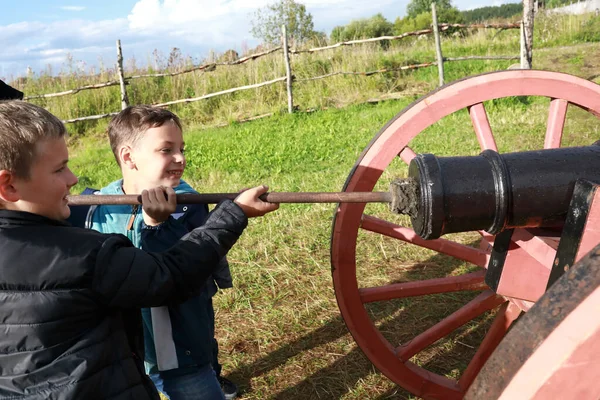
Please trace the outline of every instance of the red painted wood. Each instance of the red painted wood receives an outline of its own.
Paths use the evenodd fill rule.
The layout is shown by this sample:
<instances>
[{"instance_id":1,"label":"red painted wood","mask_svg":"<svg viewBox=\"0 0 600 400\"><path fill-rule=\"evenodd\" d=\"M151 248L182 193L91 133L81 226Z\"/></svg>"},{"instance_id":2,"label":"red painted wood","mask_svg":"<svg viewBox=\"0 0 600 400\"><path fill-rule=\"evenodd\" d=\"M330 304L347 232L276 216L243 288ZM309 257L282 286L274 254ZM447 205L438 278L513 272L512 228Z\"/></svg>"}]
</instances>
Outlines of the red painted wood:
<instances>
[{"instance_id":1,"label":"red painted wood","mask_svg":"<svg viewBox=\"0 0 600 400\"><path fill-rule=\"evenodd\" d=\"M361 228L373 232L397 239L442 253L453 257L482 267L486 266L489 260L489 255L481 250L442 238L431 240L424 240L419 236L410 228L406 228L371 216L363 215Z\"/></svg>"},{"instance_id":2,"label":"red painted wood","mask_svg":"<svg viewBox=\"0 0 600 400\"><path fill-rule=\"evenodd\" d=\"M532 356L528 358L516 375L502 393L500 400L510 400L514 399L535 400L557 399L566 400L595 400L600 398L600 287L598 287L564 319L540 345Z\"/></svg>"},{"instance_id":3,"label":"red painted wood","mask_svg":"<svg viewBox=\"0 0 600 400\"><path fill-rule=\"evenodd\" d=\"M568 105L568 101L560 98L556 98L551 100L549 111L544 148L556 148L560 147L566 116Z\"/></svg>"},{"instance_id":4,"label":"red painted wood","mask_svg":"<svg viewBox=\"0 0 600 400\"><path fill-rule=\"evenodd\" d=\"M512 236L512 241L524 250L532 257L541 264L550 268L555 258L558 245L558 237L539 236L540 230L524 229L515 229Z\"/></svg>"},{"instance_id":5,"label":"red painted wood","mask_svg":"<svg viewBox=\"0 0 600 400\"><path fill-rule=\"evenodd\" d=\"M416 156L416 153L409 147L407 146L403 148L403 149L399 154L400 158L408 165L412 159Z\"/></svg>"},{"instance_id":6,"label":"red painted wood","mask_svg":"<svg viewBox=\"0 0 600 400\"><path fill-rule=\"evenodd\" d=\"M560 399L595 400L599 398L600 356L600 244L552 285L544 295L519 321L508 333L489 358L465 394L465 398L470 400L489 399Z\"/></svg>"},{"instance_id":7,"label":"red painted wood","mask_svg":"<svg viewBox=\"0 0 600 400\"><path fill-rule=\"evenodd\" d=\"M553 99L561 99L600 117L600 86L584 79L561 73L529 70L510 70L476 76L447 85L415 102L392 119L373 139L355 165L344 187L344 191L359 192L373 190L383 172L398 155L405 160L401 153L418 134L441 119L457 111L474 106L492 99L515 96L541 96ZM341 204L334 218L331 245L332 273L335 292L342 317L358 345L379 370L393 381L417 396L427 399L458 399L463 397L465 391L456 380L448 379L408 361L403 363L395 354L395 348L383 337L365 309L356 275L356 249L359 229L371 217L363 217L365 204ZM402 236L401 240L420 245L405 228L385 230ZM548 134L546 141L551 146L557 145L556 133ZM526 308L529 301L515 299L514 303ZM561 113L550 109L553 120L559 120ZM470 376L477 375L478 363L468 371ZM478 116L476 122L485 128ZM482 252L487 255L485 242ZM561 103L557 102L553 107L559 108ZM549 132L556 132L557 128L551 128ZM484 237L484 241L491 242Z\"/></svg>"},{"instance_id":8,"label":"red painted wood","mask_svg":"<svg viewBox=\"0 0 600 400\"><path fill-rule=\"evenodd\" d=\"M404 361L410 360L410 358L438 340L448 335L461 326L487 311L492 309L505 302L503 298L496 295L493 291L489 290L480 294L474 299L461 308L408 342L396 348L397 353L399 358Z\"/></svg>"},{"instance_id":9,"label":"red painted wood","mask_svg":"<svg viewBox=\"0 0 600 400\"><path fill-rule=\"evenodd\" d=\"M497 151L497 147L491 128L484 105L482 103L478 103L469 107L468 108L474 129L481 148L483 150L489 149Z\"/></svg>"},{"instance_id":10,"label":"red painted wood","mask_svg":"<svg viewBox=\"0 0 600 400\"><path fill-rule=\"evenodd\" d=\"M466 391L473 381L491 354L501 341L512 324L521 313L521 308L512 303L504 303L498 311L493 323L490 327L488 332L473 358L466 369L461 376L458 383L461 390Z\"/></svg>"},{"instance_id":11,"label":"red painted wood","mask_svg":"<svg viewBox=\"0 0 600 400\"><path fill-rule=\"evenodd\" d=\"M536 301L544 294L550 275L550 271L555 258L550 258L542 259L546 263L542 263L517 243L513 241L510 246L496 291L500 295L521 300ZM518 232L515 230L518 239L529 238L529 242L536 240L526 232ZM519 240L522 242L528 242L525 240Z\"/></svg>"},{"instance_id":12,"label":"red painted wood","mask_svg":"<svg viewBox=\"0 0 600 400\"><path fill-rule=\"evenodd\" d=\"M443 293L472 290L473 291L485 290L489 287L484 283L485 271L481 270L476 272L462 275L445 277L412 282L398 283L379 287L365 288L360 289L361 300L365 303L411 297Z\"/></svg>"}]
</instances>

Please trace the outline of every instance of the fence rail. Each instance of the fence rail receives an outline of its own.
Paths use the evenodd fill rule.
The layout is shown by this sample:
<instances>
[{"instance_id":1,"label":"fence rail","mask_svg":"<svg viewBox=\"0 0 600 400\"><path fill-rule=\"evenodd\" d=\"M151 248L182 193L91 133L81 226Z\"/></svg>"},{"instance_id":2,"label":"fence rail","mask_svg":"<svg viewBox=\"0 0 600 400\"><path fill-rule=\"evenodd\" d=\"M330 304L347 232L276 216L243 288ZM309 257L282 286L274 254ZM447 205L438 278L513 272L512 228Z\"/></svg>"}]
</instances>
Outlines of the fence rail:
<instances>
[{"instance_id":1,"label":"fence rail","mask_svg":"<svg viewBox=\"0 0 600 400\"><path fill-rule=\"evenodd\" d=\"M135 75L125 78L128 79L132 79L152 77L159 77L174 76L192 72L200 70L203 70L207 72L215 70L217 66L230 66L242 64L248 61L253 60L268 55L277 51L282 50L282 46L279 46L263 52L261 52L246 56L230 62L218 62L200 65L200 66L189 68L181 71L169 73L151 74Z\"/></svg>"},{"instance_id":2,"label":"fence rail","mask_svg":"<svg viewBox=\"0 0 600 400\"><path fill-rule=\"evenodd\" d=\"M288 111L293 112L292 82L300 83L317 80L339 75L371 76L377 74L424 68L437 65L440 70L440 78L443 74L443 63L468 60L505 60L518 59L520 56L481 56L447 57L441 56L441 50L437 61L419 63L393 68L387 68L370 71L338 71L318 76L296 79L292 74L292 69L289 60L289 54L299 55L305 53L313 53L342 47L375 42L400 40L408 37L434 34L437 40L440 40L439 33L452 28L461 29L519 29L521 24L451 24L443 23L437 25L437 30L433 28L404 33L400 35L388 36L339 42L332 45L301 50L289 48L284 34L283 45L264 51L245 56L232 61L208 63L174 72L134 75L125 77L122 71L122 57L118 58L119 64L117 69L120 79L92 85L88 85L61 92L26 96L24 100L55 97L76 94L84 90L89 90L121 85L121 97L124 107L127 102L125 85L134 79L146 78L171 77L196 71L210 72L215 70L218 66L228 66L239 65L277 52L282 51L286 64L286 76L249 85L232 88L195 97L176 100L154 104L159 107L164 107L176 104L189 103L235 92L257 88L286 81ZM116 112L95 115L63 120L64 123L70 123L108 118L117 114ZM120 50L120 41L117 46Z\"/></svg>"},{"instance_id":3,"label":"fence rail","mask_svg":"<svg viewBox=\"0 0 600 400\"><path fill-rule=\"evenodd\" d=\"M111 81L102 83L83 86L81 87L61 92L29 96L25 96L22 100L28 100L42 98L49 98L67 95L75 94L81 91L86 90L103 88L111 86L116 86L120 85L120 81Z\"/></svg>"},{"instance_id":4,"label":"fence rail","mask_svg":"<svg viewBox=\"0 0 600 400\"><path fill-rule=\"evenodd\" d=\"M170 77L197 71L214 71L217 66L229 66L242 64L248 61L253 60L267 55L283 49L279 46L266 51L249 55L230 62L224 62L210 63L197 66L174 72L151 74L146 74L134 75L123 77L124 81L129 81L134 79L145 78ZM28 96L24 97L24 100L43 98L48 98L74 94L84 90L95 89L120 85L120 81L116 80L92 85L88 85L73 89L61 92Z\"/></svg>"},{"instance_id":5,"label":"fence rail","mask_svg":"<svg viewBox=\"0 0 600 400\"><path fill-rule=\"evenodd\" d=\"M334 72L327 74L319 76L307 78L303 78L294 80L296 82L304 82L322 79L338 75L350 75L369 76L381 73L395 72L405 70L409 70L427 67L433 66L437 64L437 62L431 62L427 63L423 63L411 65L403 66L396 68L387 68L370 71L360 72L348 72L342 71Z\"/></svg>"},{"instance_id":6,"label":"fence rail","mask_svg":"<svg viewBox=\"0 0 600 400\"><path fill-rule=\"evenodd\" d=\"M154 106L161 107L177 104L184 103L188 103L197 101L221 95L235 92L257 88L264 86L275 84L275 83L284 81L288 78L284 76L284 77L277 78L272 80L250 85L243 86L229 89L204 95L199 97L184 99L176 100L158 104L154 104Z\"/></svg>"},{"instance_id":7,"label":"fence rail","mask_svg":"<svg viewBox=\"0 0 600 400\"><path fill-rule=\"evenodd\" d=\"M344 46L374 42L400 40L408 37L425 35L433 33L434 29L430 28L411 32L404 33L400 35L388 36L384 36L373 38L354 40L339 42L332 45L301 50L290 50L292 54L311 53L332 49ZM451 28L473 29L477 28L490 29L519 29L521 25L517 24L445 24L438 24L438 26L440 31L445 31Z\"/></svg>"}]
</instances>

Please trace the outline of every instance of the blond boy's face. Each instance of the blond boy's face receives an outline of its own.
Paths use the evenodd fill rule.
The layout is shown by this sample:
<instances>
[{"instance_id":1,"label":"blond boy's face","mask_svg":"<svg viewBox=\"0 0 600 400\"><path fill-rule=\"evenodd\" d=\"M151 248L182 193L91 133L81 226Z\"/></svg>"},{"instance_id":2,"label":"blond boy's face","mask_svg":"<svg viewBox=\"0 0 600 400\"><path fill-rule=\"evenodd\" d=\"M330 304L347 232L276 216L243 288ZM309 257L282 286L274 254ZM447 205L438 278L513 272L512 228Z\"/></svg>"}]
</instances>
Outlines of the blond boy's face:
<instances>
[{"instance_id":1,"label":"blond boy's face","mask_svg":"<svg viewBox=\"0 0 600 400\"><path fill-rule=\"evenodd\" d=\"M8 208L29 212L57 220L63 220L69 217L70 211L67 200L70 190L78 181L67 165L68 161L68 151L64 137L56 139L44 139L36 144L36 154L30 170L29 179L14 178L13 185L18 195L18 201L8 204Z\"/></svg>"},{"instance_id":2,"label":"blond boy's face","mask_svg":"<svg viewBox=\"0 0 600 400\"><path fill-rule=\"evenodd\" d=\"M149 189L159 186L175 187L179 185L186 163L184 152L184 144L182 132L176 124L170 121L159 127L148 129L132 150L131 155L132 161L135 166L135 173L131 177L136 180L135 184L138 190Z\"/></svg>"}]
</instances>

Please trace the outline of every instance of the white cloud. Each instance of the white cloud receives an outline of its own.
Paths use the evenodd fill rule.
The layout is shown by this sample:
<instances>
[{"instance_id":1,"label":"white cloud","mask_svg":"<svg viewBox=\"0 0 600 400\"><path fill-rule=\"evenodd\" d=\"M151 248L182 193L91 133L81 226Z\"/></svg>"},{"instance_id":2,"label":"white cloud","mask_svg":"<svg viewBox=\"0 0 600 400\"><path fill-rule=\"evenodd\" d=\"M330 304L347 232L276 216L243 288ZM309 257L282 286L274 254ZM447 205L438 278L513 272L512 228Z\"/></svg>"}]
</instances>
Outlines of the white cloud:
<instances>
[{"instance_id":1,"label":"white cloud","mask_svg":"<svg viewBox=\"0 0 600 400\"><path fill-rule=\"evenodd\" d=\"M97 61L98 56L117 58L115 44L117 37L125 38L133 47L136 43L133 36L127 33L127 20L123 19L93 22L81 20L72 20L49 23L33 22L26 22L4 26L0 26L0 42L4 43L3 50L0 54L0 69L4 75L19 74L25 73L27 66L31 66L36 73L51 64L55 72L60 70L61 63L65 63L67 54L71 54L75 59L75 61L84 60L89 64Z\"/></svg>"},{"instance_id":2,"label":"white cloud","mask_svg":"<svg viewBox=\"0 0 600 400\"><path fill-rule=\"evenodd\" d=\"M269 0L219 0L215 1L197 0L140 0L134 6L128 17L131 29L152 30L164 30L173 27L180 27L189 23L203 22L204 23L213 23L218 22L217 19L234 17L241 14L244 15L268 4ZM198 26L195 30L202 30L203 26Z\"/></svg>"},{"instance_id":3,"label":"white cloud","mask_svg":"<svg viewBox=\"0 0 600 400\"><path fill-rule=\"evenodd\" d=\"M258 9L272 3L272 0L139 0L134 6L128 17L129 27L134 30L150 34L176 31L193 35L220 37L224 38L229 37L228 41L232 41L232 35L248 36L252 14ZM348 23L350 19L369 17L393 6L395 17L403 13L408 0L374 0L367 2L363 0L303 0L302 3L313 16L316 29L321 30L331 30L331 21L341 24Z\"/></svg>"},{"instance_id":4,"label":"white cloud","mask_svg":"<svg viewBox=\"0 0 600 400\"><path fill-rule=\"evenodd\" d=\"M76 11L76 12L85 10L86 8L87 7L79 6L61 6L60 9L67 11Z\"/></svg>"},{"instance_id":5,"label":"white cloud","mask_svg":"<svg viewBox=\"0 0 600 400\"><path fill-rule=\"evenodd\" d=\"M36 71L40 71L48 64L52 64L55 72L60 71L61 63L65 64L67 54L71 54L76 61L83 60L89 65L97 63L98 58L102 58L107 66L113 66L116 60L115 41L121 39L125 59L136 57L139 66L150 57L155 48L166 55L174 47L178 47L184 55L191 55L197 60L207 56L210 49L220 52L230 49L241 51L243 46L253 47L259 42L250 35L252 13L275 0L138 0L127 16L113 20L95 21L72 19L49 23L29 22L0 26L0 43L4 43L0 58L0 74L23 74L29 64ZM351 19L365 18L381 12L390 20L404 13L408 0L304 0L307 9L313 16L315 29L328 32L336 25L347 24Z\"/></svg>"}]
</instances>

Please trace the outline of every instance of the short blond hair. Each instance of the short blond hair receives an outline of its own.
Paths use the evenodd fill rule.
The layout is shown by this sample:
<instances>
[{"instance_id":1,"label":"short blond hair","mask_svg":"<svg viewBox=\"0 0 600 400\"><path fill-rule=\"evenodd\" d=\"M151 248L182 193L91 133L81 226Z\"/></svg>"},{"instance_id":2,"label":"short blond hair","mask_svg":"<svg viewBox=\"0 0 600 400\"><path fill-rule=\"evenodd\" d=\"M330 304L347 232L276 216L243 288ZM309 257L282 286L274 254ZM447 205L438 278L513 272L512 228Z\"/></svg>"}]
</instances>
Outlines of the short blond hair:
<instances>
[{"instance_id":1,"label":"short blond hair","mask_svg":"<svg viewBox=\"0 0 600 400\"><path fill-rule=\"evenodd\" d=\"M0 101L0 170L8 170L19 178L28 179L31 167L35 160L36 154L36 145L40 140L65 137L67 133L65 126L58 118L43 108L27 102L18 100Z\"/></svg>"},{"instance_id":2,"label":"short blond hair","mask_svg":"<svg viewBox=\"0 0 600 400\"><path fill-rule=\"evenodd\" d=\"M111 148L117 161L120 166L119 153L119 148L123 145L135 146L138 141L142 138L144 133L149 129L162 126L167 122L172 121L182 130L182 126L179 118L172 112L163 108L145 105L138 105L134 106L129 106L124 109L111 120L108 127L108 134Z\"/></svg>"}]
</instances>

